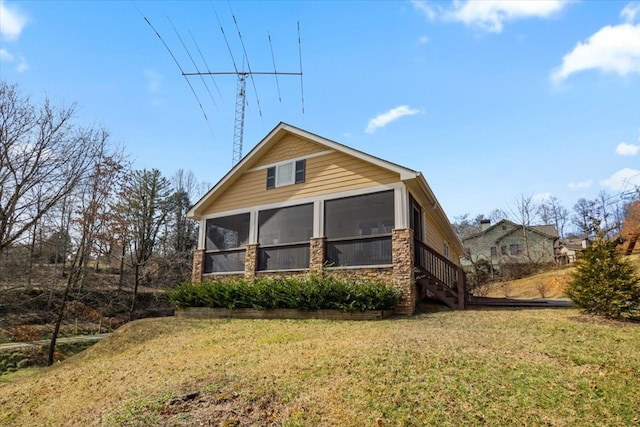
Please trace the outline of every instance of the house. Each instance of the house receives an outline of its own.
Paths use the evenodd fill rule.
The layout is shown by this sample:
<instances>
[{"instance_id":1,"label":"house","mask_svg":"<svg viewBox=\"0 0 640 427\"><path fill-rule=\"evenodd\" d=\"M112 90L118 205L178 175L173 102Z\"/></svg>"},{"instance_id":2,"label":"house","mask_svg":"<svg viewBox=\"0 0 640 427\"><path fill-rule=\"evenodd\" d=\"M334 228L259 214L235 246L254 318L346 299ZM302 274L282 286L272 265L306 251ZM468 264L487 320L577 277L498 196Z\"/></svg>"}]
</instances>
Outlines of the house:
<instances>
[{"instance_id":1,"label":"house","mask_svg":"<svg viewBox=\"0 0 640 427\"><path fill-rule=\"evenodd\" d=\"M395 312L407 314L414 312L417 301L425 295L438 298L453 307L464 307L464 276L458 261L464 249L436 198L421 173L378 158L285 123L280 123L191 208L186 216L200 222L198 247L194 254L192 281L197 282L225 275L253 276L268 274L302 274L327 270L342 274L354 274L380 278L401 289L403 296Z\"/></svg>"},{"instance_id":2,"label":"house","mask_svg":"<svg viewBox=\"0 0 640 427\"><path fill-rule=\"evenodd\" d=\"M462 262L463 266L470 266L481 260L489 261L495 270L500 270L501 266L520 264L546 264L555 262L555 257L558 244L558 235L555 225L524 226L505 219L492 225L486 220L481 223L481 231L463 238L463 243L466 249L466 255Z\"/></svg>"},{"instance_id":3,"label":"house","mask_svg":"<svg viewBox=\"0 0 640 427\"><path fill-rule=\"evenodd\" d=\"M583 239L569 239L559 242L558 247L556 253L557 262L560 264L570 264L575 262L579 257L581 252L588 248L592 244L588 238Z\"/></svg>"}]
</instances>

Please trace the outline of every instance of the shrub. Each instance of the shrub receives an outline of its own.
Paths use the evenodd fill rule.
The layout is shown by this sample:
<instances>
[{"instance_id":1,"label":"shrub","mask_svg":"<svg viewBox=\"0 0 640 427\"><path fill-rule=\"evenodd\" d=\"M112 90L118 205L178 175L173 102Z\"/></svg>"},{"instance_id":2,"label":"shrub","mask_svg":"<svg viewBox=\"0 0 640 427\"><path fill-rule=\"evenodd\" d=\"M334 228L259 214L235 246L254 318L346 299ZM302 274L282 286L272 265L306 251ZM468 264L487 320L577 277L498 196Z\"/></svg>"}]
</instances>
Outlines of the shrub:
<instances>
[{"instance_id":1,"label":"shrub","mask_svg":"<svg viewBox=\"0 0 640 427\"><path fill-rule=\"evenodd\" d=\"M194 284L189 283L176 286L168 292L170 300L177 308L194 307L274 309L279 308L289 308L302 310L335 309L346 311L358 311L392 309L397 303L401 295L399 290L382 282L338 279L332 276L309 275L302 277L261 277L250 280L238 279L222 279L217 281Z\"/></svg>"},{"instance_id":2,"label":"shrub","mask_svg":"<svg viewBox=\"0 0 640 427\"><path fill-rule=\"evenodd\" d=\"M579 307L588 313L616 318L631 318L640 319L640 280L637 276L634 269L615 249L615 243L601 240L596 242L581 254L566 291L567 296Z\"/></svg>"}]
</instances>

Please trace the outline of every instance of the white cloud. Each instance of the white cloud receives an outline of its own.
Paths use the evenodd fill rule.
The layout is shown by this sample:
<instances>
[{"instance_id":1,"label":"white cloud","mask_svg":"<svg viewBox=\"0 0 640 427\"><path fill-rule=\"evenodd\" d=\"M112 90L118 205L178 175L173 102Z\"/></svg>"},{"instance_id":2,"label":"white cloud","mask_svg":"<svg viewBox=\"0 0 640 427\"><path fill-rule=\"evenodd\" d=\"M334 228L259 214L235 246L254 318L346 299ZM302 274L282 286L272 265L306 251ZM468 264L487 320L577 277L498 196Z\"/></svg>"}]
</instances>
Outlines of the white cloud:
<instances>
[{"instance_id":1,"label":"white cloud","mask_svg":"<svg viewBox=\"0 0 640 427\"><path fill-rule=\"evenodd\" d=\"M419 38L419 43L421 44L425 44L429 42L429 37L427 36L423 36Z\"/></svg>"},{"instance_id":2,"label":"white cloud","mask_svg":"<svg viewBox=\"0 0 640 427\"><path fill-rule=\"evenodd\" d=\"M568 5L570 1L558 0L541 1L537 0L516 0L454 1L452 8L446 10L439 6L433 5L425 1L413 0L414 7L432 20L439 16L444 20L461 22L470 27L479 28L486 31L500 33L505 22L531 18L548 18L559 12Z\"/></svg>"},{"instance_id":3,"label":"white cloud","mask_svg":"<svg viewBox=\"0 0 640 427\"><path fill-rule=\"evenodd\" d=\"M19 36L27 22L27 18L19 9L12 5L12 6L7 5L5 1L0 1L0 36L6 40L16 40Z\"/></svg>"},{"instance_id":4,"label":"white cloud","mask_svg":"<svg viewBox=\"0 0 640 427\"><path fill-rule=\"evenodd\" d=\"M593 182L593 180L585 180L587 181L576 182L578 183L570 182L568 185L569 189L573 190L584 189L590 188Z\"/></svg>"},{"instance_id":5,"label":"white cloud","mask_svg":"<svg viewBox=\"0 0 640 427\"><path fill-rule=\"evenodd\" d=\"M14 56L11 53L4 49L0 49L0 61L11 62L14 60Z\"/></svg>"},{"instance_id":6,"label":"white cloud","mask_svg":"<svg viewBox=\"0 0 640 427\"><path fill-rule=\"evenodd\" d=\"M440 13L442 9L438 6L434 6L430 4L424 0L411 0L414 7L426 16L431 20L434 20Z\"/></svg>"},{"instance_id":7,"label":"white cloud","mask_svg":"<svg viewBox=\"0 0 640 427\"><path fill-rule=\"evenodd\" d=\"M640 151L640 145L636 145L630 144L623 142L621 142L616 148L616 153L620 155L627 156L632 156L636 154Z\"/></svg>"},{"instance_id":8,"label":"white cloud","mask_svg":"<svg viewBox=\"0 0 640 427\"><path fill-rule=\"evenodd\" d=\"M563 57L562 65L551 73L551 78L554 82L558 83L566 79L572 74L586 70L595 69L605 72L612 72L622 76L632 73L640 73L640 24L626 23L614 26L606 26L594 34L584 43L579 42L574 49Z\"/></svg>"},{"instance_id":9,"label":"white cloud","mask_svg":"<svg viewBox=\"0 0 640 427\"><path fill-rule=\"evenodd\" d=\"M636 17L640 17L640 2L634 2L627 4L620 14L624 21L628 23L632 23L636 21Z\"/></svg>"},{"instance_id":10,"label":"white cloud","mask_svg":"<svg viewBox=\"0 0 640 427\"><path fill-rule=\"evenodd\" d=\"M637 170L629 168L625 168L621 170L616 172L610 177L600 182L601 185L615 191L625 191L631 188L636 187L640 187L640 170Z\"/></svg>"},{"instance_id":11,"label":"white cloud","mask_svg":"<svg viewBox=\"0 0 640 427\"><path fill-rule=\"evenodd\" d=\"M21 56L18 61L18 65L16 67L16 71L20 72L20 73L25 71L29 69L29 65L27 63L26 58Z\"/></svg>"},{"instance_id":12,"label":"white cloud","mask_svg":"<svg viewBox=\"0 0 640 427\"><path fill-rule=\"evenodd\" d=\"M388 111L380 114L369 121L365 132L371 134L375 132L379 128L385 127L385 126L401 117L409 115L415 115L421 111L417 109L413 109L406 105L402 105L404 106L399 106Z\"/></svg>"},{"instance_id":13,"label":"white cloud","mask_svg":"<svg viewBox=\"0 0 640 427\"><path fill-rule=\"evenodd\" d=\"M537 203L541 203L544 202L552 197L552 195L549 191L544 193L539 193L533 194L531 198L533 202Z\"/></svg>"}]
</instances>

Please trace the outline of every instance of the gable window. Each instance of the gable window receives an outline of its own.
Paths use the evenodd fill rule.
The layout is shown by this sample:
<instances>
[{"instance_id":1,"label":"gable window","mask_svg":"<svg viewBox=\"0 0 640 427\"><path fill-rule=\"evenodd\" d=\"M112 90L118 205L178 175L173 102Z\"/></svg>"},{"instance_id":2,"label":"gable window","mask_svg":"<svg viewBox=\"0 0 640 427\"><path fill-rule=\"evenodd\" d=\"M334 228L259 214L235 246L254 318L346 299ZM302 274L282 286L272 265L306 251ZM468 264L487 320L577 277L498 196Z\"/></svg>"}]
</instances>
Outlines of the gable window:
<instances>
[{"instance_id":1,"label":"gable window","mask_svg":"<svg viewBox=\"0 0 640 427\"><path fill-rule=\"evenodd\" d=\"M306 159L301 160L293 161L283 163L267 168L266 188L269 189L292 184L296 184L305 182Z\"/></svg>"}]
</instances>

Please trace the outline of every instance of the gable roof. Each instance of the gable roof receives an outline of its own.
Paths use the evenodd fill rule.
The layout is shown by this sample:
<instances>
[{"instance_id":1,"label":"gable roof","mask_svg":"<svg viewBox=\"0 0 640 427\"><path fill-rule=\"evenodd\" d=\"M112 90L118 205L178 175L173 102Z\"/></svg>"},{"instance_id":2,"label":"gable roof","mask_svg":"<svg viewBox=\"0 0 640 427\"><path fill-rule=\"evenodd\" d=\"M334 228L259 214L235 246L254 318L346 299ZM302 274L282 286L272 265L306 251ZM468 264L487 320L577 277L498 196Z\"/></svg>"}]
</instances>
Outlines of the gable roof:
<instances>
[{"instance_id":1,"label":"gable roof","mask_svg":"<svg viewBox=\"0 0 640 427\"><path fill-rule=\"evenodd\" d=\"M421 172L399 165L342 144L283 122L281 122L273 129L228 172L197 202L190 208L186 215L188 218L199 219L201 210L221 194L229 187L245 172L251 169L255 163L279 141L287 134L292 134L335 151L341 152L377 166L399 174L400 180L406 183L409 188L416 192L420 192L432 206L439 220L449 227L443 231L448 235L450 240L462 253L464 248L459 238L453 230L447 217Z\"/></svg>"},{"instance_id":2,"label":"gable roof","mask_svg":"<svg viewBox=\"0 0 640 427\"><path fill-rule=\"evenodd\" d=\"M465 237L462 240L463 242L469 240L479 237L488 233L501 225L509 225L513 227L497 239L499 240L522 228L523 226L506 219L500 221L484 230L478 232ZM551 239L558 239L558 234L554 225L536 225L534 226L524 226L530 231Z\"/></svg>"}]
</instances>

